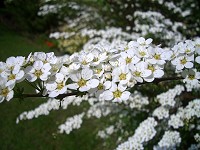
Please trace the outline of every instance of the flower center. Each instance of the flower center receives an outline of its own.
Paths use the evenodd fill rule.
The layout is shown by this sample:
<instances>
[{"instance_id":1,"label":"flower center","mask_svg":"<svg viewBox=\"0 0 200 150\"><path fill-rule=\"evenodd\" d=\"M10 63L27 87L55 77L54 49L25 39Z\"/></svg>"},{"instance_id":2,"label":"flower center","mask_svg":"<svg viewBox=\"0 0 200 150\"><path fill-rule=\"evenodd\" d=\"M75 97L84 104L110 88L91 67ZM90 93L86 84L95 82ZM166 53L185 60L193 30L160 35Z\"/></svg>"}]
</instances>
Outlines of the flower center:
<instances>
[{"instance_id":1,"label":"flower center","mask_svg":"<svg viewBox=\"0 0 200 150\"><path fill-rule=\"evenodd\" d=\"M114 92L113 93L114 97L117 98L121 97L122 93L121 91L117 90Z\"/></svg>"},{"instance_id":2,"label":"flower center","mask_svg":"<svg viewBox=\"0 0 200 150\"><path fill-rule=\"evenodd\" d=\"M60 90L64 87L64 85L62 81L61 83L57 83L57 89Z\"/></svg>"},{"instance_id":3,"label":"flower center","mask_svg":"<svg viewBox=\"0 0 200 150\"><path fill-rule=\"evenodd\" d=\"M4 88L3 90L2 88L1 95L3 95L5 98L7 96L9 92L8 88Z\"/></svg>"},{"instance_id":4,"label":"flower center","mask_svg":"<svg viewBox=\"0 0 200 150\"><path fill-rule=\"evenodd\" d=\"M187 61L185 57L181 60L180 59L180 63L184 65L185 63L186 65Z\"/></svg>"},{"instance_id":5,"label":"flower center","mask_svg":"<svg viewBox=\"0 0 200 150\"><path fill-rule=\"evenodd\" d=\"M185 51L186 53L190 53L192 51L190 49L186 49Z\"/></svg>"},{"instance_id":6,"label":"flower center","mask_svg":"<svg viewBox=\"0 0 200 150\"><path fill-rule=\"evenodd\" d=\"M95 62L97 62L99 60L96 56L93 60Z\"/></svg>"},{"instance_id":7,"label":"flower center","mask_svg":"<svg viewBox=\"0 0 200 150\"><path fill-rule=\"evenodd\" d=\"M131 62L132 59L127 57L126 60L126 64L132 63Z\"/></svg>"},{"instance_id":8,"label":"flower center","mask_svg":"<svg viewBox=\"0 0 200 150\"><path fill-rule=\"evenodd\" d=\"M96 69L96 73L99 74L101 73L102 69Z\"/></svg>"},{"instance_id":9,"label":"flower center","mask_svg":"<svg viewBox=\"0 0 200 150\"><path fill-rule=\"evenodd\" d=\"M121 73L119 76L119 79L122 80L126 80L126 74Z\"/></svg>"},{"instance_id":10,"label":"flower center","mask_svg":"<svg viewBox=\"0 0 200 150\"><path fill-rule=\"evenodd\" d=\"M34 74L36 77L39 77L43 74L41 70L36 70Z\"/></svg>"},{"instance_id":11,"label":"flower center","mask_svg":"<svg viewBox=\"0 0 200 150\"><path fill-rule=\"evenodd\" d=\"M9 74L8 80L14 80L16 76L17 75L12 74L10 76Z\"/></svg>"},{"instance_id":12,"label":"flower center","mask_svg":"<svg viewBox=\"0 0 200 150\"><path fill-rule=\"evenodd\" d=\"M157 60L160 60L160 54L156 54L155 56L154 54L154 58Z\"/></svg>"},{"instance_id":13,"label":"flower center","mask_svg":"<svg viewBox=\"0 0 200 150\"><path fill-rule=\"evenodd\" d=\"M100 83L99 84L97 87L98 90L103 90L103 85L104 84Z\"/></svg>"},{"instance_id":14,"label":"flower center","mask_svg":"<svg viewBox=\"0 0 200 150\"><path fill-rule=\"evenodd\" d=\"M77 84L79 85L79 87L85 86L87 81L83 79L80 79Z\"/></svg>"},{"instance_id":15,"label":"flower center","mask_svg":"<svg viewBox=\"0 0 200 150\"><path fill-rule=\"evenodd\" d=\"M127 45L124 49L125 51L129 49Z\"/></svg>"},{"instance_id":16,"label":"flower center","mask_svg":"<svg viewBox=\"0 0 200 150\"><path fill-rule=\"evenodd\" d=\"M155 67L152 65L148 65L148 69L152 71L153 73L155 71Z\"/></svg>"},{"instance_id":17,"label":"flower center","mask_svg":"<svg viewBox=\"0 0 200 150\"><path fill-rule=\"evenodd\" d=\"M136 71L134 72L135 76L140 77L141 73L142 72Z\"/></svg>"},{"instance_id":18,"label":"flower center","mask_svg":"<svg viewBox=\"0 0 200 150\"><path fill-rule=\"evenodd\" d=\"M13 70L14 68L14 66L12 66L11 65L10 70Z\"/></svg>"},{"instance_id":19,"label":"flower center","mask_svg":"<svg viewBox=\"0 0 200 150\"><path fill-rule=\"evenodd\" d=\"M142 51L138 53L143 57L146 55L146 52Z\"/></svg>"},{"instance_id":20,"label":"flower center","mask_svg":"<svg viewBox=\"0 0 200 150\"><path fill-rule=\"evenodd\" d=\"M87 61L85 60L83 60L82 63L83 65L87 65Z\"/></svg>"},{"instance_id":21,"label":"flower center","mask_svg":"<svg viewBox=\"0 0 200 150\"><path fill-rule=\"evenodd\" d=\"M195 75L188 75L188 79L193 80L195 79Z\"/></svg>"}]
</instances>

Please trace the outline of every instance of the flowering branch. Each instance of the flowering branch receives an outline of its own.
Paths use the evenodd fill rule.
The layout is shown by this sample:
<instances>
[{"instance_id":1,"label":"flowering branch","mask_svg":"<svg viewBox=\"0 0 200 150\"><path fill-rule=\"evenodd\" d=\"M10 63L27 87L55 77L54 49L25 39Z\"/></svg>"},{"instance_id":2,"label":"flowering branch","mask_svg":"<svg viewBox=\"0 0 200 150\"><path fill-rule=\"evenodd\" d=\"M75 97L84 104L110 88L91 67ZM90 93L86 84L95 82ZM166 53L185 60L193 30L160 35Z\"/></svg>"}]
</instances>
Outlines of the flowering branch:
<instances>
[{"instance_id":1,"label":"flowering branch","mask_svg":"<svg viewBox=\"0 0 200 150\"><path fill-rule=\"evenodd\" d=\"M111 100L114 102L121 102L129 99L130 94L129 89L135 86L150 83L157 83L165 81L178 80L183 79L183 82L195 85L194 83L198 83L200 78L200 72L195 68L200 62L200 53L199 46L200 44L197 40L197 43L189 40L179 43L172 48L168 49L163 49L159 46L151 45L152 39L145 40L143 37L137 39L137 41L130 41L129 43L118 45L114 45L117 47L113 47L98 45L94 45L87 49L69 56L57 57L52 53L35 52L33 55L32 53L26 58L21 56L8 58L5 62L0 62L0 103L5 99L8 101L14 97L24 98L31 97L47 97L61 99L67 96L90 93L100 100ZM23 81L24 80L39 92L39 94L25 94L20 89L14 94L15 89L14 88L16 84ZM176 75L176 77L161 78L165 75L170 76L171 74L164 73L167 62L169 62L174 66Z\"/></svg>"}]
</instances>

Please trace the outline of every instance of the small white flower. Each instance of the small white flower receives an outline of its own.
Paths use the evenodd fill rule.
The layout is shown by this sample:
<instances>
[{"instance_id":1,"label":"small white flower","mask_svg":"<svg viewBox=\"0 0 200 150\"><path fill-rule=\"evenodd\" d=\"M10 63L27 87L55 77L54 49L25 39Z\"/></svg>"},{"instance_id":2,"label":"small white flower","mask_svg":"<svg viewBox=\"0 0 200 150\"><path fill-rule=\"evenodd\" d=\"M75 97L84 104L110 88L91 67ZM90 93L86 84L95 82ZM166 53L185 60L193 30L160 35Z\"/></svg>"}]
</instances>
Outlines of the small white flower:
<instances>
[{"instance_id":1,"label":"small white flower","mask_svg":"<svg viewBox=\"0 0 200 150\"><path fill-rule=\"evenodd\" d=\"M193 62L190 61L194 61L194 55L190 55L192 56L180 56L171 61L172 64L175 65L177 70L181 70L185 68L183 67L188 68L192 68L193 66Z\"/></svg>"},{"instance_id":2,"label":"small white flower","mask_svg":"<svg viewBox=\"0 0 200 150\"><path fill-rule=\"evenodd\" d=\"M5 98L7 101L8 101L13 98L14 92L12 89L14 88L14 85L13 84L11 85L6 86L6 79L2 78L0 78L0 103L4 101Z\"/></svg>"},{"instance_id":3,"label":"small white flower","mask_svg":"<svg viewBox=\"0 0 200 150\"><path fill-rule=\"evenodd\" d=\"M165 50L159 47L155 48L149 47L148 50L150 54L150 55L153 57L149 59L148 62L152 64L156 64L161 65L165 64L165 60L166 56L164 55L166 55Z\"/></svg>"},{"instance_id":4,"label":"small white flower","mask_svg":"<svg viewBox=\"0 0 200 150\"><path fill-rule=\"evenodd\" d=\"M185 70L182 72L182 76L186 79L183 80L183 82L192 82L198 84L199 81L198 81L200 78L200 72L196 72L198 71L195 69L188 69L190 70Z\"/></svg>"},{"instance_id":5,"label":"small white flower","mask_svg":"<svg viewBox=\"0 0 200 150\"><path fill-rule=\"evenodd\" d=\"M92 61L93 61L94 57L95 56L91 53L80 53L82 54L78 56L78 60L83 67L85 66L85 67L89 66Z\"/></svg>"},{"instance_id":6,"label":"small white flower","mask_svg":"<svg viewBox=\"0 0 200 150\"><path fill-rule=\"evenodd\" d=\"M144 80L148 82L152 82L154 79L155 78L160 78L164 75L164 71L162 69L164 68L162 68L158 65L154 65L148 64L148 65L147 69L151 71L151 75L147 77L144 77Z\"/></svg>"},{"instance_id":7,"label":"small white flower","mask_svg":"<svg viewBox=\"0 0 200 150\"><path fill-rule=\"evenodd\" d=\"M122 52L121 53L120 52L121 56L119 59L119 65L128 65L129 67L129 64L135 64L139 62L140 60L141 59L137 57L132 49L128 50L126 52Z\"/></svg>"},{"instance_id":8,"label":"small white flower","mask_svg":"<svg viewBox=\"0 0 200 150\"><path fill-rule=\"evenodd\" d=\"M50 71L51 67L49 63L45 63L45 64L41 61L35 61L33 64L33 66L28 66L25 70L25 71L27 74L26 78L28 81L33 82L39 78L40 79L43 81L46 81L47 80L49 75L51 74Z\"/></svg>"},{"instance_id":9,"label":"small white flower","mask_svg":"<svg viewBox=\"0 0 200 150\"><path fill-rule=\"evenodd\" d=\"M112 78L113 76L112 81L115 82L119 82L119 84L124 84L128 83L131 77L131 74L129 70L128 66L124 65L125 66L121 66L114 69L112 73Z\"/></svg>"},{"instance_id":10,"label":"small white flower","mask_svg":"<svg viewBox=\"0 0 200 150\"><path fill-rule=\"evenodd\" d=\"M65 85L66 81L66 80L63 74L59 73L58 72L55 76L55 80L54 78L55 81L50 82L46 84L46 88L49 95L49 97L55 97L66 92L67 90L67 86Z\"/></svg>"},{"instance_id":11,"label":"small white flower","mask_svg":"<svg viewBox=\"0 0 200 150\"><path fill-rule=\"evenodd\" d=\"M106 100L113 100L113 102L121 102L129 99L130 93L131 92L125 91L126 89L126 87L120 84L117 85L117 84L113 82L111 87L108 91L107 89L103 94L103 98Z\"/></svg>"},{"instance_id":12,"label":"small white flower","mask_svg":"<svg viewBox=\"0 0 200 150\"><path fill-rule=\"evenodd\" d=\"M87 68L84 69L80 71L82 72L78 72L75 74L70 75L71 80L77 83L70 84L69 83L68 88L73 89L78 89L79 87L79 91L84 92L82 91L87 91L92 88L96 88L99 84L99 80L95 79L92 79L93 75L93 71Z\"/></svg>"},{"instance_id":13,"label":"small white flower","mask_svg":"<svg viewBox=\"0 0 200 150\"><path fill-rule=\"evenodd\" d=\"M200 56L197 56L195 59L195 60L199 65L200 63Z\"/></svg>"},{"instance_id":14,"label":"small white flower","mask_svg":"<svg viewBox=\"0 0 200 150\"><path fill-rule=\"evenodd\" d=\"M134 79L138 81L136 82L141 82L139 83L143 82L143 78L145 78L151 75L152 73L152 71L147 69L148 68L148 64L147 63L142 61L142 62L137 63L135 66L133 65L132 64L130 68Z\"/></svg>"}]
</instances>

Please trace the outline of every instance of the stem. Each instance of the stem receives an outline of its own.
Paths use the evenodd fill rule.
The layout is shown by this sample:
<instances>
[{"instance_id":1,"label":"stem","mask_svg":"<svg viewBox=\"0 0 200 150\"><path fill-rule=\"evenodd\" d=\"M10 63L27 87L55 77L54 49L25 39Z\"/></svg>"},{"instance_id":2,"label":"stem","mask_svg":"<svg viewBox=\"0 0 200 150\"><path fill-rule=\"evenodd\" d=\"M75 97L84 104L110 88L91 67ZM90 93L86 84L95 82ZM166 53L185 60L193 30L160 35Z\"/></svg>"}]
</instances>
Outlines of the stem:
<instances>
[{"instance_id":1,"label":"stem","mask_svg":"<svg viewBox=\"0 0 200 150\"><path fill-rule=\"evenodd\" d=\"M135 85L141 85L150 83L154 83L157 84L164 81L180 80L184 78L180 77L167 77L169 78L164 78L156 79L152 82L148 82L138 83ZM13 98L21 98L36 97L43 97L47 98L49 96L47 95L43 95L40 93L36 94L21 94L20 97L16 96ZM59 99L61 100L66 97L69 96L78 95L79 92L72 92L74 93L61 94L56 97L55 98L55 99ZM32 85L34 87L31 83L30 85Z\"/></svg>"},{"instance_id":2,"label":"stem","mask_svg":"<svg viewBox=\"0 0 200 150\"><path fill-rule=\"evenodd\" d=\"M31 86L39 91L41 91L37 86L35 83L28 82L26 79L25 82Z\"/></svg>"},{"instance_id":3,"label":"stem","mask_svg":"<svg viewBox=\"0 0 200 150\"><path fill-rule=\"evenodd\" d=\"M23 94L21 95L23 99L24 98L34 97L38 97L49 98L48 95L43 95L39 93L40 94L31 94L33 93L30 94L26 93L28 94ZM57 99L61 99L61 100L66 97L69 96L77 95L77 92L72 93L62 94L61 94L54 98ZM20 98L17 96L13 97L16 98Z\"/></svg>"},{"instance_id":4,"label":"stem","mask_svg":"<svg viewBox=\"0 0 200 150\"><path fill-rule=\"evenodd\" d=\"M145 82L147 81L140 83L135 84L137 85L141 85L151 83L157 84L164 81L169 81L178 80L185 79L182 77L169 77L167 78L162 78L158 79L160 78L154 80L153 82Z\"/></svg>"}]
</instances>

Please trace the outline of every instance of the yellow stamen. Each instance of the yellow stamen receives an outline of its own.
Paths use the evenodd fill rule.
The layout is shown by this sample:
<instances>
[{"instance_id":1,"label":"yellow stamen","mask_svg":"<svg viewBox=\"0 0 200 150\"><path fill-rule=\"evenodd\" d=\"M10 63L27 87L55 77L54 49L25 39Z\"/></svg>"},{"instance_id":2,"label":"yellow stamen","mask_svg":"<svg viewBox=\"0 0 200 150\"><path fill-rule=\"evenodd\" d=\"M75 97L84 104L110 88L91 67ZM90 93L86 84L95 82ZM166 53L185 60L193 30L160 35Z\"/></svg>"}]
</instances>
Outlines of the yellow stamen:
<instances>
[{"instance_id":1,"label":"yellow stamen","mask_svg":"<svg viewBox=\"0 0 200 150\"><path fill-rule=\"evenodd\" d=\"M103 90L103 86L104 87L102 83L99 83L99 85L97 87L98 90Z\"/></svg>"},{"instance_id":2,"label":"yellow stamen","mask_svg":"<svg viewBox=\"0 0 200 150\"><path fill-rule=\"evenodd\" d=\"M12 74L10 74L8 78L8 80L14 80L16 77L16 75Z\"/></svg>"},{"instance_id":3,"label":"yellow stamen","mask_svg":"<svg viewBox=\"0 0 200 150\"><path fill-rule=\"evenodd\" d=\"M119 79L122 80L126 80L126 74L121 73L119 76Z\"/></svg>"},{"instance_id":4,"label":"yellow stamen","mask_svg":"<svg viewBox=\"0 0 200 150\"><path fill-rule=\"evenodd\" d=\"M136 71L134 72L135 76L140 77L141 73L142 72Z\"/></svg>"},{"instance_id":5,"label":"yellow stamen","mask_svg":"<svg viewBox=\"0 0 200 150\"><path fill-rule=\"evenodd\" d=\"M36 77L39 77L43 74L41 70L36 70L34 74Z\"/></svg>"},{"instance_id":6,"label":"yellow stamen","mask_svg":"<svg viewBox=\"0 0 200 150\"><path fill-rule=\"evenodd\" d=\"M148 69L152 71L153 73L155 71L155 67L152 65L148 65Z\"/></svg>"},{"instance_id":7,"label":"yellow stamen","mask_svg":"<svg viewBox=\"0 0 200 150\"><path fill-rule=\"evenodd\" d=\"M113 93L114 97L117 98L121 97L122 93L121 91L117 90L114 92Z\"/></svg>"},{"instance_id":8,"label":"yellow stamen","mask_svg":"<svg viewBox=\"0 0 200 150\"><path fill-rule=\"evenodd\" d=\"M127 57L126 60L126 64L127 64L131 63L132 59Z\"/></svg>"},{"instance_id":9,"label":"yellow stamen","mask_svg":"<svg viewBox=\"0 0 200 150\"><path fill-rule=\"evenodd\" d=\"M157 60L160 60L160 54L156 54L155 56L154 54L154 58Z\"/></svg>"},{"instance_id":10,"label":"yellow stamen","mask_svg":"<svg viewBox=\"0 0 200 150\"><path fill-rule=\"evenodd\" d=\"M57 89L60 90L64 87L64 86L63 82L57 84Z\"/></svg>"},{"instance_id":11,"label":"yellow stamen","mask_svg":"<svg viewBox=\"0 0 200 150\"><path fill-rule=\"evenodd\" d=\"M79 85L79 87L85 86L87 81L83 79L80 79L77 84Z\"/></svg>"},{"instance_id":12,"label":"yellow stamen","mask_svg":"<svg viewBox=\"0 0 200 150\"><path fill-rule=\"evenodd\" d=\"M8 88L4 88L3 90L2 88L1 95L3 95L5 98L7 96L9 92Z\"/></svg>"},{"instance_id":13,"label":"yellow stamen","mask_svg":"<svg viewBox=\"0 0 200 150\"><path fill-rule=\"evenodd\" d=\"M185 57L181 60L180 59L180 63L184 65L185 63L186 65L187 61Z\"/></svg>"},{"instance_id":14,"label":"yellow stamen","mask_svg":"<svg viewBox=\"0 0 200 150\"><path fill-rule=\"evenodd\" d=\"M188 77L190 80L194 80L195 79L195 75L188 75Z\"/></svg>"}]
</instances>

